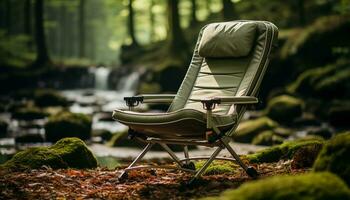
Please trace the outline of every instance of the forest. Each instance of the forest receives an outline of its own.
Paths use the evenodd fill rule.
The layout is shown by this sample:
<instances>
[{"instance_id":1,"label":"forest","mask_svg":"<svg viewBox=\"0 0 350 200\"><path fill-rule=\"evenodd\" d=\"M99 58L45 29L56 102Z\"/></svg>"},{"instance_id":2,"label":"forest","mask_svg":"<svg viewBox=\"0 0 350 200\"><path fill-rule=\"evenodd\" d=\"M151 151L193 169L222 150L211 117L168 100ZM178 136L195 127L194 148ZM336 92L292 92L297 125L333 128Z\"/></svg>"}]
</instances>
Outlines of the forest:
<instances>
[{"instance_id":1,"label":"forest","mask_svg":"<svg viewBox=\"0 0 350 200\"><path fill-rule=\"evenodd\" d=\"M314 200L333 199L350 199L350 121L350 0L0 0L0 199L235 199L239 200L288 199L310 199ZM129 110L123 98L143 94L176 94L191 64L195 61L194 50L204 27L209 24L237 20L267 21L274 24L278 29L277 43L269 56L269 63L257 95L258 103L248 107L233 135L229 137L230 144L244 164L254 167L260 176L256 180L247 175L244 167L226 160L214 160L194 184L188 184L193 174L186 171L157 168L161 166L177 166L159 144L155 145L140 164L154 164L156 168L130 171L126 181L118 178L143 148L145 144L135 139L126 126L111 116L115 109ZM148 104L141 101L135 112L158 113L171 112L168 103ZM189 145L189 154L211 156L213 148ZM176 156L184 157L184 150L181 146L169 145ZM194 170L203 167L206 163L202 160L192 162ZM231 155L226 150L219 154L226 158Z\"/></svg>"}]
</instances>

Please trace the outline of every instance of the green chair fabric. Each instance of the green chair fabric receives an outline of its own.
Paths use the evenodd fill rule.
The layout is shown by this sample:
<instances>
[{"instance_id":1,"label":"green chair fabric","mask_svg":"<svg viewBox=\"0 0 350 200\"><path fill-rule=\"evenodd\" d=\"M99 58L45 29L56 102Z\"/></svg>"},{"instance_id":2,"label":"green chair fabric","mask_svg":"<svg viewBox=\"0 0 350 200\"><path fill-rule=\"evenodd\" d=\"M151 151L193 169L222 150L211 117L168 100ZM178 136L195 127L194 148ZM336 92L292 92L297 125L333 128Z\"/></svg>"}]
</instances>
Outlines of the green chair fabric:
<instances>
[{"instance_id":1,"label":"green chair fabric","mask_svg":"<svg viewBox=\"0 0 350 200\"><path fill-rule=\"evenodd\" d=\"M147 136L155 136L163 138L205 138L206 122L206 111L200 101L207 98L220 97L227 98L249 96L255 96L259 87L268 63L268 58L273 45L277 42L277 27L271 23L263 21L231 21L233 22L218 23L210 24L202 28L197 41L192 59L184 79L167 112L165 113L141 113L116 109L113 113L113 118L118 121L128 126L132 129ZM235 129L244 112L247 105L243 104L235 104L231 102L218 105L213 111L213 124L222 131L226 131Z\"/></svg>"}]
</instances>

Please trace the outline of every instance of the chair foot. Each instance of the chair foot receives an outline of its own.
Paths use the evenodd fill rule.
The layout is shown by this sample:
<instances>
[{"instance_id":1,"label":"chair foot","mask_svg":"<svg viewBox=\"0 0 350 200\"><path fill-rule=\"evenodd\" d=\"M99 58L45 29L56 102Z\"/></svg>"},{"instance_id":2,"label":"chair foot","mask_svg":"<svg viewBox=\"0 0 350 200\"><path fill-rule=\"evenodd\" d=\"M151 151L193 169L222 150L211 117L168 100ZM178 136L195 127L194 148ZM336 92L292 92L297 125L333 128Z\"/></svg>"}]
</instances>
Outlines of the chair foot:
<instances>
[{"instance_id":1,"label":"chair foot","mask_svg":"<svg viewBox=\"0 0 350 200\"><path fill-rule=\"evenodd\" d=\"M192 162L187 163L189 164L184 164L183 163L182 168L193 170L196 170L195 164Z\"/></svg>"},{"instance_id":2,"label":"chair foot","mask_svg":"<svg viewBox=\"0 0 350 200\"><path fill-rule=\"evenodd\" d=\"M125 172L121 172L123 173L118 177L119 181L123 181L127 179L128 177L128 172L124 171Z\"/></svg>"},{"instance_id":3,"label":"chair foot","mask_svg":"<svg viewBox=\"0 0 350 200\"><path fill-rule=\"evenodd\" d=\"M250 166L249 166L246 171L246 172L251 178L256 179L259 175L255 168L254 168Z\"/></svg>"}]
</instances>

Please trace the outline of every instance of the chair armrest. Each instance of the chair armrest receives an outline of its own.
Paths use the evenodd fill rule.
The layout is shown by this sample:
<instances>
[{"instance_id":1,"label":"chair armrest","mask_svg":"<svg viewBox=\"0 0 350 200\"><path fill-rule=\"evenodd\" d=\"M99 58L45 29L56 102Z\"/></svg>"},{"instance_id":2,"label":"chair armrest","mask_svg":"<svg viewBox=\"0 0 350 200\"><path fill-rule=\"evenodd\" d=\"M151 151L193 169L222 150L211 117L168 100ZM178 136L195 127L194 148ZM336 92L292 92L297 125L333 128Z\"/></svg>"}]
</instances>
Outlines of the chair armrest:
<instances>
[{"instance_id":1,"label":"chair armrest","mask_svg":"<svg viewBox=\"0 0 350 200\"><path fill-rule=\"evenodd\" d=\"M258 103L258 99L256 97L248 96L239 96L237 97L215 97L208 99L201 100L202 105L203 103L203 108L206 110L211 110L215 109L216 105L221 104L253 104Z\"/></svg>"},{"instance_id":2,"label":"chair armrest","mask_svg":"<svg viewBox=\"0 0 350 200\"><path fill-rule=\"evenodd\" d=\"M129 97L124 97L125 102L128 107L133 107L137 106L141 103L171 103L176 95L174 94L143 94L145 95L140 95Z\"/></svg>"}]
</instances>

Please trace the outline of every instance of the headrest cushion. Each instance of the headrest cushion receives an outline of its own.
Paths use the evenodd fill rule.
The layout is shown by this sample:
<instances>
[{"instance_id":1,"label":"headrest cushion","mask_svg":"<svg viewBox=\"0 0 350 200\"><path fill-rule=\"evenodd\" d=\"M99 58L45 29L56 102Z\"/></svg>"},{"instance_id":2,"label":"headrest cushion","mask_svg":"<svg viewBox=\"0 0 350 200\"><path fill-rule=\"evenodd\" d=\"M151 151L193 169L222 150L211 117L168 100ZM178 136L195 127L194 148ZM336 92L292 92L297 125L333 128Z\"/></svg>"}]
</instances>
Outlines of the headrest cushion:
<instances>
[{"instance_id":1,"label":"headrest cushion","mask_svg":"<svg viewBox=\"0 0 350 200\"><path fill-rule=\"evenodd\" d=\"M203 57L219 58L236 57L242 57L247 56L250 52L254 43L256 32L256 24L251 22L225 22L223 23L212 23L205 27L202 33L202 37L199 46L199 55Z\"/></svg>"}]
</instances>

